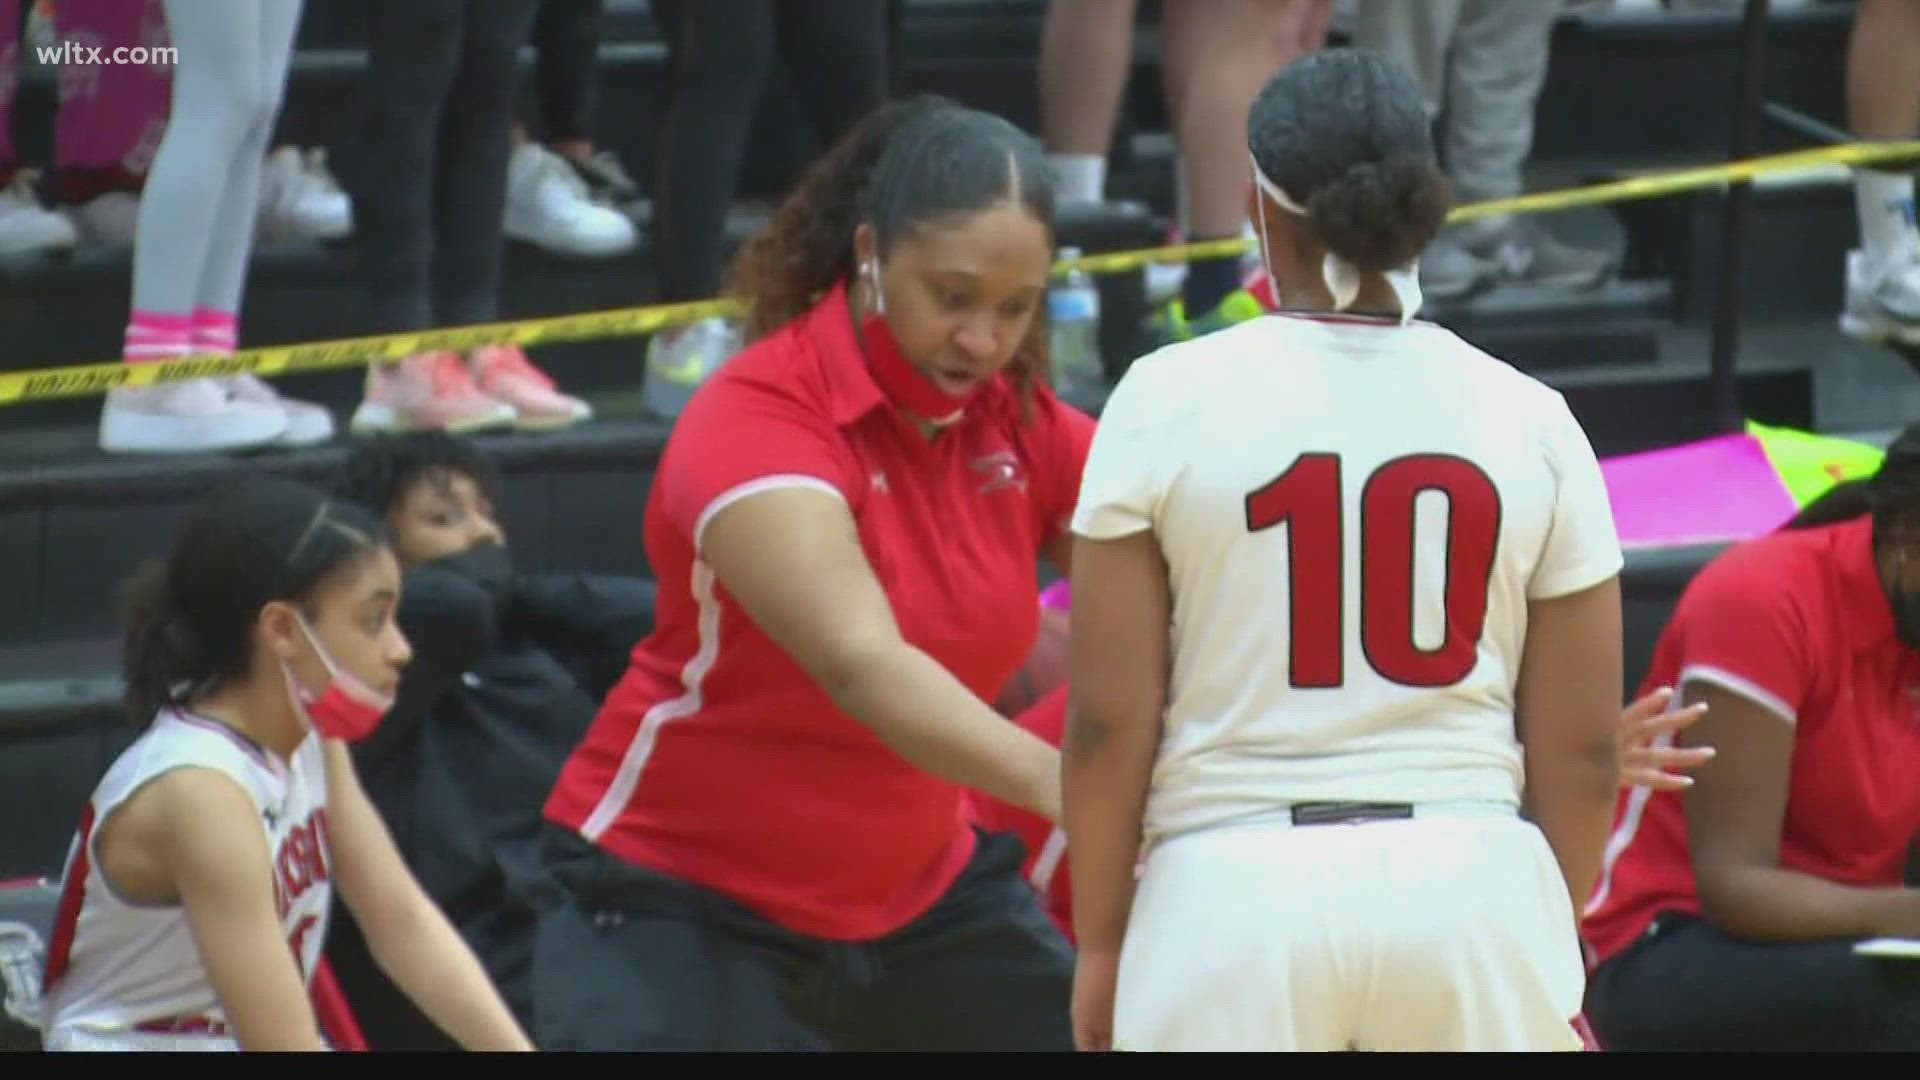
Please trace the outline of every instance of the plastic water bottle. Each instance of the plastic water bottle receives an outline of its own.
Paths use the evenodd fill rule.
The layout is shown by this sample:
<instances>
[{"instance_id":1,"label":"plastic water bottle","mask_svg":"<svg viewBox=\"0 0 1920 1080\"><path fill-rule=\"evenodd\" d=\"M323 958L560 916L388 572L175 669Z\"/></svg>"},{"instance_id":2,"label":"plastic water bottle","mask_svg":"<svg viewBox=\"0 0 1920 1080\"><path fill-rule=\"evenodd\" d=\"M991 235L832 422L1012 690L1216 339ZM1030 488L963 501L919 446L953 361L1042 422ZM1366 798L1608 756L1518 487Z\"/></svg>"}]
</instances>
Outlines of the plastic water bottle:
<instances>
[{"instance_id":1,"label":"plastic water bottle","mask_svg":"<svg viewBox=\"0 0 1920 1080\"><path fill-rule=\"evenodd\" d=\"M1053 384L1056 393L1072 400L1096 394L1105 384L1105 371L1099 349L1100 323L1100 297L1090 275L1076 267L1062 275L1049 293L1050 355ZM1061 249L1059 256L1063 261L1081 258L1080 249L1070 247Z\"/></svg>"}]
</instances>

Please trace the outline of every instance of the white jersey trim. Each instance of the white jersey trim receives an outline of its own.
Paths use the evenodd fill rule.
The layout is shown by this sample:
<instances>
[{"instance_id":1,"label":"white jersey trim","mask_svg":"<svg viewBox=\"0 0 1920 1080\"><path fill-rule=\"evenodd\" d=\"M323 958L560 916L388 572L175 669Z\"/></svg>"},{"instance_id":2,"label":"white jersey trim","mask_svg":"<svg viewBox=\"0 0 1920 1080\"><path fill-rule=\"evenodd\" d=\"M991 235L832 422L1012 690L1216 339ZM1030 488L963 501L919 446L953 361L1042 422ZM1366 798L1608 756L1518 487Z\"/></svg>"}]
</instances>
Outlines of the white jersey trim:
<instances>
[{"instance_id":1,"label":"white jersey trim","mask_svg":"<svg viewBox=\"0 0 1920 1080\"><path fill-rule=\"evenodd\" d=\"M591 842L597 843L625 809L656 746L660 732L667 723L697 713L703 706L703 683L718 657L720 638L720 609L714 594L714 573L704 561L694 560L691 575L691 591L698 608L698 648L682 672L684 691L680 696L657 703L645 713L609 787L581 827L581 836Z\"/></svg>"},{"instance_id":2,"label":"white jersey trim","mask_svg":"<svg viewBox=\"0 0 1920 1080\"><path fill-rule=\"evenodd\" d=\"M747 498L770 491L792 488L803 488L821 491L845 502L845 495L831 483L814 476L802 474L775 474L754 479L738 485L723 492L708 503L697 518L692 539L696 553L701 551L705 529L718 513Z\"/></svg>"},{"instance_id":3,"label":"white jersey trim","mask_svg":"<svg viewBox=\"0 0 1920 1080\"><path fill-rule=\"evenodd\" d=\"M1783 699L1744 677L1711 665L1692 665L1682 669L1676 685L1682 686L1691 681L1709 683L1747 698L1771 712L1791 726L1797 726L1797 713Z\"/></svg>"}]
</instances>

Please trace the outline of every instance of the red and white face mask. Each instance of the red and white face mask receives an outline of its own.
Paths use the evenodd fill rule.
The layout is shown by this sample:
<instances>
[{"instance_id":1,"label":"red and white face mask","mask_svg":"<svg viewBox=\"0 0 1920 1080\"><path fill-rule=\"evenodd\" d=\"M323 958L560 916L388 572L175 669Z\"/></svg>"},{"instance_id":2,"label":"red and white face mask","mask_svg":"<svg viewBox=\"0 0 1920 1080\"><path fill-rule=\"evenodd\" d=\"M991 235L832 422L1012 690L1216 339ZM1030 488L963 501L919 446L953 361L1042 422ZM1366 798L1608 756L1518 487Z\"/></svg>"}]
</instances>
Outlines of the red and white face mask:
<instances>
[{"instance_id":1,"label":"red and white face mask","mask_svg":"<svg viewBox=\"0 0 1920 1080\"><path fill-rule=\"evenodd\" d=\"M887 399L898 408L935 426L947 426L959 420L967 406L984 387L984 381L961 396L950 394L912 365L899 346L885 318L885 297L882 285L878 257L862 265L861 272L874 298L874 312L863 321L860 329L870 372Z\"/></svg>"},{"instance_id":2,"label":"red and white face mask","mask_svg":"<svg viewBox=\"0 0 1920 1080\"><path fill-rule=\"evenodd\" d=\"M325 687L318 695L302 687L284 660L282 666L294 707L311 729L323 737L351 743L363 740L372 734L393 704L393 699L371 688L355 677L339 668L303 618L296 614L296 621L328 671L329 677Z\"/></svg>"}]
</instances>

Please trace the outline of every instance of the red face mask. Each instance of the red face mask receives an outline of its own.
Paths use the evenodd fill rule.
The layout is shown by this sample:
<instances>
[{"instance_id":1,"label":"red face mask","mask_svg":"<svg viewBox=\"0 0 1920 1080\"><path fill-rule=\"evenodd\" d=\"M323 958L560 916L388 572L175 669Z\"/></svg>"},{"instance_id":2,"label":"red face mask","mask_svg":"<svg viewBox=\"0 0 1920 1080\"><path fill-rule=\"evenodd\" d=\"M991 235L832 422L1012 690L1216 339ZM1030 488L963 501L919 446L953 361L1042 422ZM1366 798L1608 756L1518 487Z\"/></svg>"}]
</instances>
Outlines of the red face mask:
<instances>
[{"instance_id":1,"label":"red face mask","mask_svg":"<svg viewBox=\"0 0 1920 1080\"><path fill-rule=\"evenodd\" d=\"M353 676L340 670L302 618L296 617L301 629L328 670L329 678L325 689L317 695L303 688L283 661L283 669L295 708L303 717L311 729L323 737L351 743L363 740L374 732L393 703L393 699L372 689Z\"/></svg>"},{"instance_id":2,"label":"red face mask","mask_svg":"<svg viewBox=\"0 0 1920 1080\"><path fill-rule=\"evenodd\" d=\"M984 381L963 395L951 395L912 365L901 350L885 318L885 302L876 260L863 266L863 272L875 301L875 313L863 320L860 329L870 372L885 396L898 408L932 424L943 426L958 420L966 407L985 386Z\"/></svg>"}]
</instances>

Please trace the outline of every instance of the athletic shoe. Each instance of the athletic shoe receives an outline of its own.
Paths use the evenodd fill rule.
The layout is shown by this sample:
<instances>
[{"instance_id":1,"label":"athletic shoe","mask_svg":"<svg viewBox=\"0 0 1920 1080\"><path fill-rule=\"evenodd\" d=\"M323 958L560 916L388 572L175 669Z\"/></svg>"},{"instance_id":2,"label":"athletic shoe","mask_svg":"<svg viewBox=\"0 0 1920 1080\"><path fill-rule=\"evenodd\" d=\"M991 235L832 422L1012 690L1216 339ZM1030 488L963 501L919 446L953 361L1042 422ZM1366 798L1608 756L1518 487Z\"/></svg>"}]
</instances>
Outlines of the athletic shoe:
<instances>
[{"instance_id":1,"label":"athletic shoe","mask_svg":"<svg viewBox=\"0 0 1920 1080\"><path fill-rule=\"evenodd\" d=\"M249 373L243 373L224 380L226 388L234 401L280 408L286 417L285 430L277 441L281 446L300 447L321 444L332 438L335 432L335 424L331 412L320 405L281 396L271 385Z\"/></svg>"},{"instance_id":2,"label":"athletic shoe","mask_svg":"<svg viewBox=\"0 0 1920 1080\"><path fill-rule=\"evenodd\" d=\"M108 249L131 248L136 236L140 201L139 196L125 190L100 194L84 203L65 207L65 212L72 220L82 241L89 246Z\"/></svg>"},{"instance_id":3,"label":"athletic shoe","mask_svg":"<svg viewBox=\"0 0 1920 1080\"><path fill-rule=\"evenodd\" d=\"M530 141L516 148L510 161L504 227L505 235L559 254L586 257L610 257L632 251L638 243L636 227L624 214L592 201L585 181L563 158Z\"/></svg>"},{"instance_id":4,"label":"athletic shoe","mask_svg":"<svg viewBox=\"0 0 1920 1080\"><path fill-rule=\"evenodd\" d=\"M557 391L553 379L534 365L518 345L495 345L476 348L469 361L472 378L481 392L515 410L514 426L521 430L553 430L572 426L592 418L592 408L585 402Z\"/></svg>"},{"instance_id":5,"label":"athletic shoe","mask_svg":"<svg viewBox=\"0 0 1920 1080\"><path fill-rule=\"evenodd\" d=\"M33 173L21 170L11 183L0 189L0 254L13 254L70 250L77 241L77 232L73 223L63 215L42 206L33 187Z\"/></svg>"},{"instance_id":6,"label":"athletic shoe","mask_svg":"<svg viewBox=\"0 0 1920 1080\"><path fill-rule=\"evenodd\" d=\"M1557 239L1532 215L1522 215L1482 219L1465 223L1456 231L1459 242L1468 254L1488 264L1501 281L1567 288L1592 288L1604 283L1615 267L1611 252L1572 246Z\"/></svg>"},{"instance_id":7,"label":"athletic shoe","mask_svg":"<svg viewBox=\"0 0 1920 1080\"><path fill-rule=\"evenodd\" d=\"M273 151L263 166L258 221L262 239L335 241L349 237L353 231L352 202L327 168L325 150L315 149L303 154L298 147L286 146Z\"/></svg>"},{"instance_id":8,"label":"athletic shoe","mask_svg":"<svg viewBox=\"0 0 1920 1080\"><path fill-rule=\"evenodd\" d=\"M586 185L590 195L595 201L607 204L620 204L638 199L641 193L638 185L625 170L617 155L612 150L602 149L583 160L560 155Z\"/></svg>"},{"instance_id":9,"label":"athletic shoe","mask_svg":"<svg viewBox=\"0 0 1920 1080\"><path fill-rule=\"evenodd\" d=\"M1840 319L1840 327L1847 335L1872 344L1891 342L1904 345L1920 345L1920 260L1911 259L1890 265L1881 265L1868 258L1862 249L1849 251L1846 264L1845 306Z\"/></svg>"},{"instance_id":10,"label":"athletic shoe","mask_svg":"<svg viewBox=\"0 0 1920 1080\"><path fill-rule=\"evenodd\" d=\"M1153 317L1149 328L1154 348L1186 341L1259 317L1267 310L1252 293L1243 288L1230 293L1216 308L1196 319L1187 319L1182 301L1176 300Z\"/></svg>"},{"instance_id":11,"label":"athletic shoe","mask_svg":"<svg viewBox=\"0 0 1920 1080\"><path fill-rule=\"evenodd\" d=\"M369 367L364 398L351 419L351 429L356 433L395 433L422 430L440 430L461 434L510 426L516 419L514 408L481 392L474 384L468 368L459 354L449 351L436 351L413 356L393 365L376 364Z\"/></svg>"},{"instance_id":12,"label":"athletic shoe","mask_svg":"<svg viewBox=\"0 0 1920 1080\"><path fill-rule=\"evenodd\" d=\"M648 408L661 418L677 417L697 387L741 349L741 336L738 327L728 319L717 316L655 334L649 342L643 396Z\"/></svg>"},{"instance_id":13,"label":"athletic shoe","mask_svg":"<svg viewBox=\"0 0 1920 1080\"><path fill-rule=\"evenodd\" d=\"M289 417L281 407L234 399L221 380L206 378L110 390L103 405L100 423L100 446L105 451L119 453L184 453L234 451L265 446L279 440L286 432Z\"/></svg>"}]
</instances>

